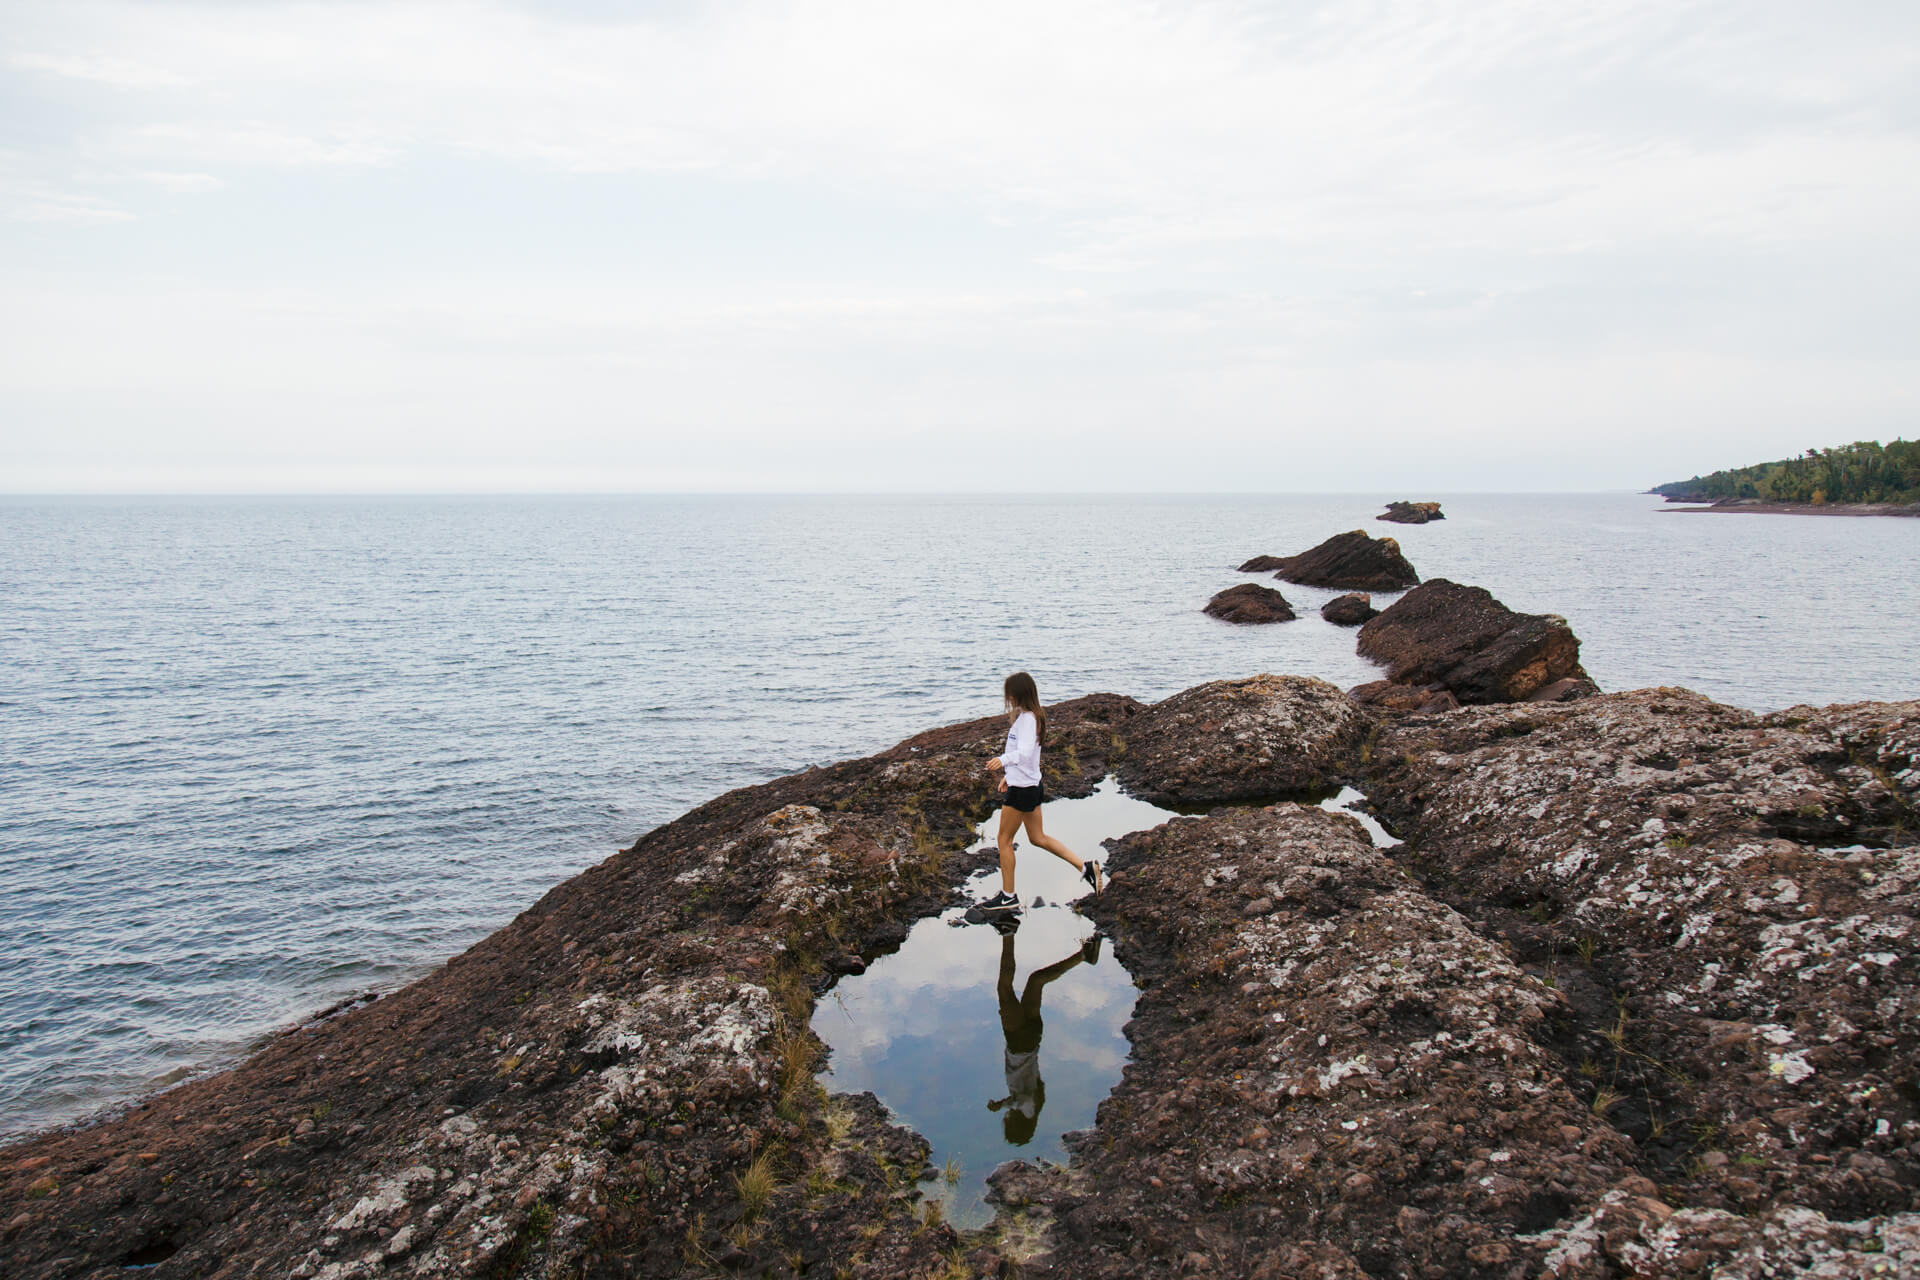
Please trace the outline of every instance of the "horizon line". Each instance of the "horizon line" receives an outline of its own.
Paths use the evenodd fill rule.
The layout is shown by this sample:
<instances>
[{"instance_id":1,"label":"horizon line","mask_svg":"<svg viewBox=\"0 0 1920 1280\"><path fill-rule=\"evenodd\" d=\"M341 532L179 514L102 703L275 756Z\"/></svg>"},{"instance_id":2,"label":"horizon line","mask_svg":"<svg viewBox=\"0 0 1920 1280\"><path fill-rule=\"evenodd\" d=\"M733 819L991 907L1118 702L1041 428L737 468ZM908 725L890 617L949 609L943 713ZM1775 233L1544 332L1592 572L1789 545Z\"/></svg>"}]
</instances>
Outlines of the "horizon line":
<instances>
[{"instance_id":1,"label":"horizon line","mask_svg":"<svg viewBox=\"0 0 1920 1280\"><path fill-rule=\"evenodd\" d=\"M903 488L797 489L327 489L206 489L0 490L0 499L196 498L435 498L490 497L600 498L617 497L1269 497L1376 497L1391 490L1272 489L1217 490L1077 489L925 489ZM1505 496L1661 496L1652 489L1606 488L1564 488L1433 489L1419 491L1444 497Z\"/></svg>"}]
</instances>

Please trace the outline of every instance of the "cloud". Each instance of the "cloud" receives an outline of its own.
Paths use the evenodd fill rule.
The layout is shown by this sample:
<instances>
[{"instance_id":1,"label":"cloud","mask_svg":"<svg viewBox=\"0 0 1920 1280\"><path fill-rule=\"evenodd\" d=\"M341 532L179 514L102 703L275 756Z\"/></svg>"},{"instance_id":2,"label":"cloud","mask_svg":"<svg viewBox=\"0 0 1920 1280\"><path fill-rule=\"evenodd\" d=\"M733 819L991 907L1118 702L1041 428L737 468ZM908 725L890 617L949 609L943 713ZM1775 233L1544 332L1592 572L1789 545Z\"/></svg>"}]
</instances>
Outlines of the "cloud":
<instances>
[{"instance_id":1,"label":"cloud","mask_svg":"<svg viewBox=\"0 0 1920 1280\"><path fill-rule=\"evenodd\" d=\"M450 0L72 4L11 8L18 48L0 75L23 104L7 123L0 209L39 239L0 253L0 280L30 307L0 368L0 411L54 425L53 439L118 439L113 414L145 415L154 466L189 443L206 458L283 456L304 466L413 465L436 448L474 468L523 464L711 478L750 453L780 474L910 475L958 432L996 449L1019 443L1120 485L1199 484L1220 470L1180 455L1251 449L1287 430L1287 464L1235 472L1246 483L1316 483L1344 465L1313 430L1430 468L1500 454L1515 484L1626 474L1620 443L1749 425L1803 442L1808 422L1871 435L1920 409L1910 354L1920 292L1909 228L1920 223L1920 8L1847 0L1817 14L1790 0L1380 0L1366 5L997 0L945 7L849 0L549 4ZM949 472L994 484L993 464L965 459ZM1407 422L1473 445L1429 448Z\"/></svg>"},{"instance_id":2,"label":"cloud","mask_svg":"<svg viewBox=\"0 0 1920 1280\"><path fill-rule=\"evenodd\" d=\"M169 71L113 55L62 55L26 52L9 55L8 65L25 70L102 84L121 89L144 89L180 87L190 83L186 78Z\"/></svg>"}]
</instances>

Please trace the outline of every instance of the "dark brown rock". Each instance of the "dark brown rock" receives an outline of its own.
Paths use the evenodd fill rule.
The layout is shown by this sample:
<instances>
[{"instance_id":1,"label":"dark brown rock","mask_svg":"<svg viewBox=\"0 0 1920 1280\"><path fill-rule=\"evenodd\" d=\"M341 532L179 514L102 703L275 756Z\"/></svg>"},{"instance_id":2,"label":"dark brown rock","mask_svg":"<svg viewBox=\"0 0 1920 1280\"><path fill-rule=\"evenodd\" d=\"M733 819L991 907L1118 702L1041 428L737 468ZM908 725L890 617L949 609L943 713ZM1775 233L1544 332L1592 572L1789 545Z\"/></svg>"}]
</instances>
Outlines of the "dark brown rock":
<instances>
[{"instance_id":1,"label":"dark brown rock","mask_svg":"<svg viewBox=\"0 0 1920 1280\"><path fill-rule=\"evenodd\" d=\"M1341 774L1366 727L1366 717L1338 687L1307 677L1263 675L1241 680L1213 682L1190 689L1154 705L1130 722L1119 774L1128 791L1154 803L1187 806L1269 798L1319 787Z\"/></svg>"},{"instance_id":2,"label":"dark brown rock","mask_svg":"<svg viewBox=\"0 0 1920 1280\"><path fill-rule=\"evenodd\" d=\"M1379 612L1372 606L1370 595L1363 593L1350 593L1335 598L1322 606L1320 612L1323 619L1336 625L1345 626L1359 626L1377 616Z\"/></svg>"},{"instance_id":3,"label":"dark brown rock","mask_svg":"<svg viewBox=\"0 0 1920 1280\"><path fill-rule=\"evenodd\" d=\"M1565 679L1579 683L1560 687L1559 698L1591 691L1592 687L1579 663L1579 642L1564 619L1551 615L1520 614L1509 609L1484 590L1437 578L1411 591L1363 627L1358 637L1358 653L1388 667L1388 679L1395 684L1444 688L1466 705L1518 701Z\"/></svg>"},{"instance_id":4,"label":"dark brown rock","mask_svg":"<svg viewBox=\"0 0 1920 1280\"><path fill-rule=\"evenodd\" d=\"M1459 700L1442 685L1424 686L1399 684L1384 680L1365 683L1348 691L1350 697L1361 704L1389 711L1410 712L1439 712L1456 708L1460 705Z\"/></svg>"},{"instance_id":5,"label":"dark brown rock","mask_svg":"<svg viewBox=\"0 0 1920 1280\"><path fill-rule=\"evenodd\" d=\"M1548 1041L1565 1000L1413 884L1350 817L1288 803L1175 820L1112 845L1113 885L1083 907L1114 933L1117 951L1144 988L1132 1020L1133 1062L1101 1113L1099 1132L1074 1150L1074 1187L1040 1185L1030 1204L1068 1225L1086 1204L1106 1219L1145 1224L1178 1213L1172 1231L1062 1239L1023 1275L1145 1276L1171 1274L1198 1244L1211 1256L1210 1275L1474 1275L1469 1252L1551 1224L1577 1205L1596 1201L1631 1160L1631 1146L1566 1085L1567 1069ZM1272 1250L1311 1250L1311 1270L1276 1267ZM1573 1127L1590 1153L1567 1162L1563 1130ZM1272 910L1248 916L1244 896L1258 886Z\"/></svg>"},{"instance_id":6,"label":"dark brown rock","mask_svg":"<svg viewBox=\"0 0 1920 1280\"><path fill-rule=\"evenodd\" d=\"M701 1275L731 1247L747 1256L746 1274L829 1274L859 1254L864 1276L931 1275L960 1243L948 1226L926 1224L905 1188L928 1174L925 1141L890 1124L876 1100L819 1097L811 1085L819 1048L807 1031L814 983L856 963L846 940L892 937L892 926L939 909L964 870L957 853L998 799L983 765L1003 743L1006 720L999 716L926 732L885 752L724 794L552 890L507 926L424 978L384 998L290 1030L236 1068L181 1085L109 1122L28 1137L0 1161L0 1204L11 1206L0 1274L30 1280L117 1274L122 1262L159 1262L162 1276L362 1276ZM1050 708L1049 793L1085 796L1101 779L1140 703L1099 694ZM738 1180L759 1152L778 1148L779 1184L745 1236ZM805 1189L809 1176L836 1189L825 1198Z\"/></svg>"},{"instance_id":7,"label":"dark brown rock","mask_svg":"<svg viewBox=\"0 0 1920 1280\"><path fill-rule=\"evenodd\" d=\"M1417 525L1445 519L1439 502L1418 502L1396 501L1388 503L1387 511L1375 518L1379 520L1403 524Z\"/></svg>"},{"instance_id":8,"label":"dark brown rock","mask_svg":"<svg viewBox=\"0 0 1920 1280\"><path fill-rule=\"evenodd\" d=\"M393 995L290 1030L236 1069L176 1087L110 1122L29 1137L0 1160L1 1273L36 1280L116 1275L127 1264L184 1276L644 1276L848 1274L879 1280L952 1271L1098 1280L1168 1276L1588 1278L1920 1274L1920 843L1920 701L1751 714L1671 689L1374 720L1321 682L1271 676L1198 687L1151 707L1105 694L1053 707L1046 782L1054 795L1086 795L1116 759L1142 787L1213 803L1314 773L1355 777L1405 846L1383 852L1352 817L1293 803L1215 809L1113 842L1108 890L1085 903L1139 983L1130 1065L1090 1131L1068 1137L1074 1166L1004 1165L989 1181L1001 1219L977 1238L923 1220L912 1188L931 1173L926 1141L892 1124L875 1096L817 1094L810 986L941 906L975 860L957 856L995 800L981 763L1000 746L1002 717L933 730L885 752L722 795L554 890L491 938ZM777 1177L755 1217L743 1201L740 1176L763 1154Z\"/></svg>"},{"instance_id":9,"label":"dark brown rock","mask_svg":"<svg viewBox=\"0 0 1920 1280\"><path fill-rule=\"evenodd\" d=\"M1278 578L1303 585L1358 591L1396 591L1418 584L1420 578L1393 538L1373 538L1361 529L1339 534L1303 553L1274 560Z\"/></svg>"},{"instance_id":10,"label":"dark brown rock","mask_svg":"<svg viewBox=\"0 0 1920 1280\"><path fill-rule=\"evenodd\" d=\"M1262 624L1296 620L1296 614L1281 592L1271 588L1249 583L1233 587L1216 594L1203 609L1206 614L1234 624Z\"/></svg>"},{"instance_id":11,"label":"dark brown rock","mask_svg":"<svg viewBox=\"0 0 1920 1280\"><path fill-rule=\"evenodd\" d=\"M1284 562L1284 558L1268 555L1260 555L1247 560L1238 567L1238 572L1272 572L1280 568Z\"/></svg>"},{"instance_id":12,"label":"dark brown rock","mask_svg":"<svg viewBox=\"0 0 1920 1280\"><path fill-rule=\"evenodd\" d=\"M1920 701L1750 714L1678 689L1651 689L1555 704L1483 707L1389 723L1376 740L1368 796L1391 798L1383 813L1417 853L1428 887L1539 973L1553 973L1570 1006L1561 1034L1569 1061L1584 1062L1593 1103L1636 1143L1636 1172L1675 1192L1675 1202L1740 1212L1800 1205L1838 1221L1912 1212L1920 1179L1920 1096L1910 1086L1920 1075L1920 854L1911 823L1920 805ZM1736 1243L1707 1249L1720 1261L1762 1243L1744 1230Z\"/></svg>"}]
</instances>

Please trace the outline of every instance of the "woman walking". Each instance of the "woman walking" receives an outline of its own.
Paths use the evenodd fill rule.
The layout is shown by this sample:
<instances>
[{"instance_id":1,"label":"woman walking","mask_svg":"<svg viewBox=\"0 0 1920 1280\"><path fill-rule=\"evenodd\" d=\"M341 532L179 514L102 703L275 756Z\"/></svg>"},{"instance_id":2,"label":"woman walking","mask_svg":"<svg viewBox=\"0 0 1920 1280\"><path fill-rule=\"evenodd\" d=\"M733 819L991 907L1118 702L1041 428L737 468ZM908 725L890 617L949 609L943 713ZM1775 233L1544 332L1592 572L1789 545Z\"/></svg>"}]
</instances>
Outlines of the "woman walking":
<instances>
[{"instance_id":1,"label":"woman walking","mask_svg":"<svg viewBox=\"0 0 1920 1280\"><path fill-rule=\"evenodd\" d=\"M1044 801L1040 763L1046 716L1040 704L1034 679L1026 672L1018 672L1005 679L1003 694L1010 725L1003 754L987 762L987 769L1003 773L998 788L1005 795L997 834L1003 888L999 894L980 905L983 910L1018 914L1021 906L1015 888L1014 833L1024 825L1030 842L1064 860L1080 872L1083 880L1096 892L1102 887L1102 871L1098 861L1083 861L1073 851L1044 832L1040 808Z\"/></svg>"}]
</instances>

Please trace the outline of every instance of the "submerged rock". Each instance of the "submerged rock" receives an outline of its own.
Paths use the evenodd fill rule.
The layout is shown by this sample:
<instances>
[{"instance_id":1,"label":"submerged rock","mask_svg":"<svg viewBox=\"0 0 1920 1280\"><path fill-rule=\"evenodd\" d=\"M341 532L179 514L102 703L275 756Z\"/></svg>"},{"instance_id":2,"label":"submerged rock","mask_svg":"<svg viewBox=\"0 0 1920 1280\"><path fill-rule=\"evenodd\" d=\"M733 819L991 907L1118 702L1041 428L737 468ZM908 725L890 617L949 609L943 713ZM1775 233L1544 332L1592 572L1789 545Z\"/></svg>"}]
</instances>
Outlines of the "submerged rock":
<instances>
[{"instance_id":1,"label":"submerged rock","mask_svg":"<svg viewBox=\"0 0 1920 1280\"><path fill-rule=\"evenodd\" d=\"M1380 612L1372 606L1370 594L1362 593L1351 593L1339 596L1323 605L1320 612L1323 619L1336 625L1345 626L1359 626L1377 616Z\"/></svg>"},{"instance_id":2,"label":"submerged rock","mask_svg":"<svg viewBox=\"0 0 1920 1280\"><path fill-rule=\"evenodd\" d=\"M1407 593L1363 627L1358 638L1358 653L1387 666L1389 684L1416 688L1430 696L1444 691L1463 705L1521 701L1559 684L1556 696L1569 699L1594 691L1579 662L1579 641L1562 617L1515 613L1485 590L1437 578ZM1355 697L1389 706L1404 705L1407 700L1376 684L1355 690Z\"/></svg>"},{"instance_id":3,"label":"submerged rock","mask_svg":"<svg viewBox=\"0 0 1920 1280\"><path fill-rule=\"evenodd\" d=\"M1283 580L1309 586L1362 591L1396 591L1418 584L1420 578L1393 538L1373 538L1361 529L1333 536L1304 553L1282 558L1262 557L1247 564L1269 562Z\"/></svg>"},{"instance_id":4,"label":"submerged rock","mask_svg":"<svg viewBox=\"0 0 1920 1280\"><path fill-rule=\"evenodd\" d=\"M1130 793L1159 805L1174 807L1263 799L1319 787L1338 775L1366 728L1366 718L1338 687L1309 677L1264 675L1197 686L1152 706L1128 724L1126 753L1119 766L1120 780Z\"/></svg>"},{"instance_id":5,"label":"submerged rock","mask_svg":"<svg viewBox=\"0 0 1920 1280\"><path fill-rule=\"evenodd\" d=\"M1296 620L1296 616L1290 604L1279 591L1256 584L1243 584L1217 593L1203 609L1206 614L1235 624L1261 624Z\"/></svg>"},{"instance_id":6,"label":"submerged rock","mask_svg":"<svg viewBox=\"0 0 1920 1280\"><path fill-rule=\"evenodd\" d=\"M1389 503L1386 511L1375 519L1394 523L1418 525L1445 519L1439 502L1419 502L1395 501Z\"/></svg>"}]
</instances>

